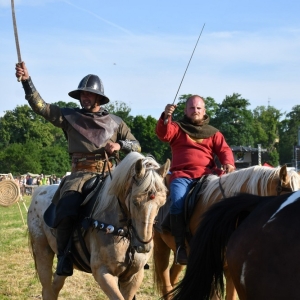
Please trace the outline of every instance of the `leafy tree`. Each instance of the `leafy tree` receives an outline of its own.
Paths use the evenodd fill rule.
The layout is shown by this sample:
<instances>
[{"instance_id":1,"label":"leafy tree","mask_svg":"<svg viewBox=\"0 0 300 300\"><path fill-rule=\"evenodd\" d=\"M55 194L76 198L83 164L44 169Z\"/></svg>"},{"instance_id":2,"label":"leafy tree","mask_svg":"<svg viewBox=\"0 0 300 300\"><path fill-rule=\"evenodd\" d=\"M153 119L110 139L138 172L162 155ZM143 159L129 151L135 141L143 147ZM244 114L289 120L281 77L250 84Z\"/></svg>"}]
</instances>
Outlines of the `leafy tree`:
<instances>
[{"instance_id":1,"label":"leafy tree","mask_svg":"<svg viewBox=\"0 0 300 300\"><path fill-rule=\"evenodd\" d=\"M36 173L40 173L42 169L42 166L40 162L40 152L35 143L33 142L28 142L24 144L16 143L12 144L6 147L4 150L0 151L0 158L1 172L7 173L11 173L14 175L19 174L23 174L29 172Z\"/></svg>"},{"instance_id":2,"label":"leafy tree","mask_svg":"<svg viewBox=\"0 0 300 300\"><path fill-rule=\"evenodd\" d=\"M282 164L287 163L292 161L294 157L294 147L298 145L298 129L300 125L300 105L297 105L292 108L292 111L287 114L285 119L280 122L279 131L280 140L279 143L280 163Z\"/></svg>"},{"instance_id":3,"label":"leafy tree","mask_svg":"<svg viewBox=\"0 0 300 300\"><path fill-rule=\"evenodd\" d=\"M131 109L125 102L118 101L114 101L105 105L104 107L109 113L114 114L120 117L127 125L127 126L131 128L132 127L133 117L130 115Z\"/></svg>"},{"instance_id":4,"label":"leafy tree","mask_svg":"<svg viewBox=\"0 0 300 300\"><path fill-rule=\"evenodd\" d=\"M260 143L263 147L268 149L270 159L270 163L275 166L279 164L279 155L277 151L277 148L279 140L279 135L278 131L280 120L282 113L278 110L271 106L266 107L264 106L259 106L254 109L253 114L254 119L253 126L256 133L254 137L254 141L256 145Z\"/></svg>"},{"instance_id":5,"label":"leafy tree","mask_svg":"<svg viewBox=\"0 0 300 300\"><path fill-rule=\"evenodd\" d=\"M253 146L254 138L253 119L251 110L246 109L250 104L248 100L242 98L240 94L234 93L230 96L226 96L222 103L219 106L215 114L216 116L213 121L212 125L218 128L222 132L226 139L227 143L231 146L238 146L242 145Z\"/></svg>"},{"instance_id":6,"label":"leafy tree","mask_svg":"<svg viewBox=\"0 0 300 300\"><path fill-rule=\"evenodd\" d=\"M66 174L66 172L71 171L71 164L69 154L66 150L65 148L58 146L53 146L45 148L40 152L40 161L42 168L41 173L46 174L54 174L59 176L60 177Z\"/></svg>"},{"instance_id":7,"label":"leafy tree","mask_svg":"<svg viewBox=\"0 0 300 300\"><path fill-rule=\"evenodd\" d=\"M150 154L154 156L157 161L163 164L167 158L171 158L171 155L169 145L166 143L162 143L157 137L155 132L155 128L157 123L156 119L150 116L145 118L141 115L134 117L133 122L133 126L132 131L137 140L140 142L142 148L142 152L146 154Z\"/></svg>"},{"instance_id":8,"label":"leafy tree","mask_svg":"<svg viewBox=\"0 0 300 300\"><path fill-rule=\"evenodd\" d=\"M5 115L0 118L0 134L1 146L6 146L13 143L26 143L32 141L39 145L47 146L52 144L54 140L51 130L52 125L41 117L34 113L28 105L21 106L17 106L17 108L12 111L6 111Z\"/></svg>"},{"instance_id":9,"label":"leafy tree","mask_svg":"<svg viewBox=\"0 0 300 300\"><path fill-rule=\"evenodd\" d=\"M206 97L208 98L204 98L205 102L206 114L210 117L211 123L217 117L216 114L219 107L219 104L215 102L214 98L210 97Z\"/></svg>"},{"instance_id":10,"label":"leafy tree","mask_svg":"<svg viewBox=\"0 0 300 300\"><path fill-rule=\"evenodd\" d=\"M266 106L259 106L254 109L253 113L254 123L256 134L255 138L257 143L261 143L265 147L272 149L279 141L278 129L281 118L283 114L278 110L272 106L264 107Z\"/></svg>"}]
</instances>

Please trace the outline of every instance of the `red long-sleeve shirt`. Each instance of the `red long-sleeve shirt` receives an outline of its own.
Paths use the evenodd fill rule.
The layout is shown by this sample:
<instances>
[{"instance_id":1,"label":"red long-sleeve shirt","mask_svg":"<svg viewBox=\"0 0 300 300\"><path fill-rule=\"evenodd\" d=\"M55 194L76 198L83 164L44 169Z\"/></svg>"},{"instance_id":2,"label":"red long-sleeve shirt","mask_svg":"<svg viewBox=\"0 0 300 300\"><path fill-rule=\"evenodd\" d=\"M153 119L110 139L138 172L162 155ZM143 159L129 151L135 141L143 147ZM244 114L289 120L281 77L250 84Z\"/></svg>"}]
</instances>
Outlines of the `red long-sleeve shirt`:
<instances>
[{"instance_id":1,"label":"red long-sleeve shirt","mask_svg":"<svg viewBox=\"0 0 300 300\"><path fill-rule=\"evenodd\" d=\"M208 138L195 141L179 127L177 123L169 121L165 126L164 121L164 112L156 124L156 133L159 139L164 142L168 142L170 144L172 153L172 159L170 171L172 172L171 179L181 177L192 178L192 179L200 177L207 174L214 174L221 175L222 171L217 168L214 159L214 153L218 158L222 165L229 164L234 165L234 159L232 151L226 142L224 136L219 132Z\"/></svg>"}]
</instances>

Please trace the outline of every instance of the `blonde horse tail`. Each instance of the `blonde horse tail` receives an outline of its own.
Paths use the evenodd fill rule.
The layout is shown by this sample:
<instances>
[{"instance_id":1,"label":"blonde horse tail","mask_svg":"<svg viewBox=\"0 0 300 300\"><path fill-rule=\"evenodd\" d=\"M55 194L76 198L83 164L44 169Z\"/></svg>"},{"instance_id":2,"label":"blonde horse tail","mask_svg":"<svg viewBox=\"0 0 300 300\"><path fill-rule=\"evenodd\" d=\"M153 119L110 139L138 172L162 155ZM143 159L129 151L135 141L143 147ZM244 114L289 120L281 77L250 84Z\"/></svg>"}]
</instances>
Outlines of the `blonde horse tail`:
<instances>
[{"instance_id":1,"label":"blonde horse tail","mask_svg":"<svg viewBox=\"0 0 300 300\"><path fill-rule=\"evenodd\" d=\"M166 272L169 272L169 259L171 250L170 249L165 243L162 239L159 232L155 230L154 231L154 236L153 240L154 240L153 263L153 277L154 287L155 291L161 295L161 296L167 293L170 286L165 283L170 281L169 275L167 279L162 277L166 276Z\"/></svg>"}]
</instances>

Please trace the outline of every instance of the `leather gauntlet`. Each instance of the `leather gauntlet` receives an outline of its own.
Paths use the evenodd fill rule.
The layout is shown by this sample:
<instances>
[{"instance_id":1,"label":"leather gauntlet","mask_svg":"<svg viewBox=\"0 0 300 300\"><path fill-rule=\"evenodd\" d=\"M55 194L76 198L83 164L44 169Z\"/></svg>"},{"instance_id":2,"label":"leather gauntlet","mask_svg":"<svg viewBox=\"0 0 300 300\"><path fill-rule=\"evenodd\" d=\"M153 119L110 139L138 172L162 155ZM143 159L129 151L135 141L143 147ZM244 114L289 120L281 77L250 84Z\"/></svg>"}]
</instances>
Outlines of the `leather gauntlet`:
<instances>
[{"instance_id":1,"label":"leather gauntlet","mask_svg":"<svg viewBox=\"0 0 300 300\"><path fill-rule=\"evenodd\" d=\"M118 143L120 144L121 148L120 150L125 152L128 153L132 151L139 152L141 152L141 148L139 142L135 140L134 141L128 140L119 140Z\"/></svg>"},{"instance_id":2,"label":"leather gauntlet","mask_svg":"<svg viewBox=\"0 0 300 300\"><path fill-rule=\"evenodd\" d=\"M30 76L27 80L23 81L22 82L23 87L25 92L25 97L28 101L29 105L30 105L34 112L41 115L45 109L47 104L46 103L41 97L37 91L31 79L31 77Z\"/></svg>"},{"instance_id":3,"label":"leather gauntlet","mask_svg":"<svg viewBox=\"0 0 300 300\"><path fill-rule=\"evenodd\" d=\"M26 80L22 81L22 83L25 93L26 96L32 95L36 90L36 89L31 79L31 77L30 77Z\"/></svg>"}]
</instances>

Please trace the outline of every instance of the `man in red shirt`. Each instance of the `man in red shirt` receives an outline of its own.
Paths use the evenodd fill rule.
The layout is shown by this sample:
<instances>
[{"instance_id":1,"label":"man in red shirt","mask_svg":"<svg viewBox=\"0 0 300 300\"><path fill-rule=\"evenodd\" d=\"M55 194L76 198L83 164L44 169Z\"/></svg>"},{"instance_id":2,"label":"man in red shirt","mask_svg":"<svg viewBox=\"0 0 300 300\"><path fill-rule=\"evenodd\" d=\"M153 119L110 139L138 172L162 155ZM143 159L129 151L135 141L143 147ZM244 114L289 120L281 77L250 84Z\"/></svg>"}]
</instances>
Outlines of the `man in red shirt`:
<instances>
[{"instance_id":1,"label":"man in red shirt","mask_svg":"<svg viewBox=\"0 0 300 300\"><path fill-rule=\"evenodd\" d=\"M172 203L170 208L171 224L171 230L172 234L175 238L176 248L176 262L180 264L187 264L187 256L185 246L185 226L183 212L185 198L193 184L194 181L207 174L212 174L221 175L235 170L233 154L224 137L217 129L209 125L209 118L206 114L204 99L197 95L193 95L187 99L184 118L177 122L171 121L171 116L177 106L170 104L167 105L156 126L156 134L161 141L170 143L172 153L170 194ZM214 160L215 154L223 166L223 170L218 169ZM170 118L167 123L164 122L166 118Z\"/></svg>"}]
</instances>

